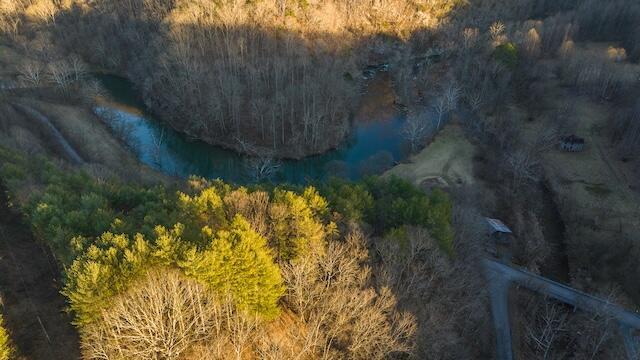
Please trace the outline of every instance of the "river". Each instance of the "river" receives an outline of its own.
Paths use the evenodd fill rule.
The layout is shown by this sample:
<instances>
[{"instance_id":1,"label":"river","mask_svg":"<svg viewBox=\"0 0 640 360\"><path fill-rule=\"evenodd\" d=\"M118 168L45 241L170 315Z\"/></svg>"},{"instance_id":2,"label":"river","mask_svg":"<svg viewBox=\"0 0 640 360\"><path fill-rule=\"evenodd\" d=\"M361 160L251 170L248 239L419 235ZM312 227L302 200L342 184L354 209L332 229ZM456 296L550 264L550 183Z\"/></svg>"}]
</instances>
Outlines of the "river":
<instances>
[{"instance_id":1,"label":"river","mask_svg":"<svg viewBox=\"0 0 640 360\"><path fill-rule=\"evenodd\" d=\"M173 176L184 177L196 175L211 179L218 178L228 181L243 183L251 182L253 178L247 167L245 157L233 151L188 138L157 119L153 115L143 104L131 83L123 78L110 75L99 75L99 79L108 93L108 100L100 102L95 111L133 151L140 161L153 168ZM377 172L390 165L406 158L407 154L401 134L404 118L399 115L377 119L366 119L366 121L355 121L352 134L340 148L316 156L312 156L299 160L283 160L278 172L270 179L275 182L303 183L332 176L340 176L355 180L365 175Z\"/></svg>"}]
</instances>

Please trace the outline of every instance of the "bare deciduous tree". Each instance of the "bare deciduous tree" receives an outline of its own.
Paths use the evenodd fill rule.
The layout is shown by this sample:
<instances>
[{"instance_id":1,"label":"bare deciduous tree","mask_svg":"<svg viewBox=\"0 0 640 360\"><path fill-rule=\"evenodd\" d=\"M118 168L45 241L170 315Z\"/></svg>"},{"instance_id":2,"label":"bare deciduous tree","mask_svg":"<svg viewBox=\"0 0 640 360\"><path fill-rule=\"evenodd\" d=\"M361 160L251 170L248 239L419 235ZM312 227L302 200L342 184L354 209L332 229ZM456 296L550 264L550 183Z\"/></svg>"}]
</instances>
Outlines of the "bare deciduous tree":
<instances>
[{"instance_id":1,"label":"bare deciduous tree","mask_svg":"<svg viewBox=\"0 0 640 360\"><path fill-rule=\"evenodd\" d=\"M67 92L69 87L73 81L73 69L67 61L59 61L48 64L48 72L49 80L52 82L60 89L64 92Z\"/></svg>"},{"instance_id":2,"label":"bare deciduous tree","mask_svg":"<svg viewBox=\"0 0 640 360\"><path fill-rule=\"evenodd\" d=\"M440 129L442 123L446 116L448 112L448 107L447 100L444 96L440 96L442 97L437 98L433 106L436 116L435 121L436 119L435 129L438 130Z\"/></svg>"},{"instance_id":3,"label":"bare deciduous tree","mask_svg":"<svg viewBox=\"0 0 640 360\"><path fill-rule=\"evenodd\" d=\"M417 113L410 113L402 129L402 133L405 138L410 144L411 152L415 152L418 148L424 139L428 136L430 129L430 125L426 117L426 112Z\"/></svg>"},{"instance_id":4,"label":"bare deciduous tree","mask_svg":"<svg viewBox=\"0 0 640 360\"><path fill-rule=\"evenodd\" d=\"M228 337L232 346L236 360L242 360L244 352L249 347L250 342L256 331L259 323L258 319L254 316L250 314L242 314L236 311L232 304L233 299L229 297L225 303L223 311L225 315L226 327L228 333Z\"/></svg>"},{"instance_id":5,"label":"bare deciduous tree","mask_svg":"<svg viewBox=\"0 0 640 360\"><path fill-rule=\"evenodd\" d=\"M429 323L433 326L422 328L417 339L416 358L466 358L470 357L466 340L470 338L480 339L486 331L488 312L481 310L486 307L485 286L483 279L478 273L475 258L478 253L476 246L468 243L477 243L478 227L476 215L468 213L464 216L458 213L456 217L456 229L465 229L460 234L460 246L456 246L456 256L460 256L460 261L453 262L443 253L441 248L425 229L412 227L406 228L399 234L376 240L373 248L382 261L376 268L375 276L378 282L392 288L401 305L418 304L423 311L415 312L419 323ZM460 225L459 220L467 221L471 220L472 224ZM456 324L461 322L465 324L460 330Z\"/></svg>"},{"instance_id":6,"label":"bare deciduous tree","mask_svg":"<svg viewBox=\"0 0 640 360\"><path fill-rule=\"evenodd\" d=\"M163 127L159 134L152 133L151 136L152 143L151 141L152 153L153 161L159 166L162 159L162 147L164 143L165 137L165 132Z\"/></svg>"},{"instance_id":7,"label":"bare deciduous tree","mask_svg":"<svg viewBox=\"0 0 640 360\"><path fill-rule=\"evenodd\" d=\"M245 166L248 173L254 181L259 182L268 180L272 178L276 175L281 168L282 164L279 160L274 157L267 154L265 155L247 158L245 161Z\"/></svg>"},{"instance_id":8,"label":"bare deciduous tree","mask_svg":"<svg viewBox=\"0 0 640 360\"><path fill-rule=\"evenodd\" d=\"M576 357L591 360L605 358L624 358L625 355L618 331L618 322L608 314L604 309L599 309L594 313L580 313L576 320L574 336L576 343ZM611 289L605 297L608 302L615 303L615 291Z\"/></svg>"},{"instance_id":9,"label":"bare deciduous tree","mask_svg":"<svg viewBox=\"0 0 640 360\"><path fill-rule=\"evenodd\" d=\"M115 299L111 307L103 311L99 321L83 328L81 333L83 354L85 359L133 359L138 358L162 360L177 359L195 344L210 338L216 333L211 330L220 328L222 309L217 303L216 299L200 284L193 280L187 278L176 270L161 271L157 270L148 273L140 282Z\"/></svg>"},{"instance_id":10,"label":"bare deciduous tree","mask_svg":"<svg viewBox=\"0 0 640 360\"><path fill-rule=\"evenodd\" d=\"M523 185L528 181L536 182L539 178L539 162L537 157L530 150L524 149L518 149L506 156L506 164L511 175L511 187L513 191L517 191Z\"/></svg>"},{"instance_id":11,"label":"bare deciduous tree","mask_svg":"<svg viewBox=\"0 0 640 360\"><path fill-rule=\"evenodd\" d=\"M493 44L494 47L500 45L506 41L506 37L504 33L506 28L503 22L499 21L498 21L496 22L495 22L490 26L489 31Z\"/></svg>"},{"instance_id":12,"label":"bare deciduous tree","mask_svg":"<svg viewBox=\"0 0 640 360\"><path fill-rule=\"evenodd\" d=\"M471 111L475 113L479 111L483 104L483 99L482 94L478 91L479 92L469 93L466 95L467 103L468 104Z\"/></svg>"},{"instance_id":13,"label":"bare deciduous tree","mask_svg":"<svg viewBox=\"0 0 640 360\"><path fill-rule=\"evenodd\" d=\"M536 58L540 55L541 51L541 38L536 29L532 27L527 33L525 38L524 45L525 50L527 54L530 58Z\"/></svg>"},{"instance_id":14,"label":"bare deciduous tree","mask_svg":"<svg viewBox=\"0 0 640 360\"><path fill-rule=\"evenodd\" d=\"M447 111L451 112L456 110L458 106L459 99L461 94L461 89L456 83L452 81L446 87L443 95L446 100Z\"/></svg>"},{"instance_id":15,"label":"bare deciduous tree","mask_svg":"<svg viewBox=\"0 0 640 360\"><path fill-rule=\"evenodd\" d=\"M565 307L549 299L543 299L536 303L535 309L529 311L530 318L526 324L526 340L537 353L541 354L541 358L546 360L556 357L553 355L558 355L553 351L553 347L560 335L569 330L567 324L569 315Z\"/></svg>"},{"instance_id":16,"label":"bare deciduous tree","mask_svg":"<svg viewBox=\"0 0 640 360\"><path fill-rule=\"evenodd\" d=\"M395 311L397 300L389 289L382 288L377 292L369 286L371 279L371 268L361 265L367 258L367 251L363 244L364 238L360 232L352 232L344 243L334 241L329 243L324 254L312 254L309 258L294 262L285 267L283 274L289 287L286 297L287 303L304 318L307 329L303 343L306 349L323 357L346 356L353 358L383 358L392 353L410 353L415 329L415 321L412 316ZM339 344L345 345L346 353L337 352L335 346Z\"/></svg>"},{"instance_id":17,"label":"bare deciduous tree","mask_svg":"<svg viewBox=\"0 0 640 360\"><path fill-rule=\"evenodd\" d=\"M68 61L72 72L73 81L81 81L86 76L87 72L87 67L80 57L76 55L71 55Z\"/></svg>"},{"instance_id":18,"label":"bare deciduous tree","mask_svg":"<svg viewBox=\"0 0 640 360\"><path fill-rule=\"evenodd\" d=\"M20 76L21 80L27 83L28 85L36 87L40 85L42 80L42 73L43 69L39 62L32 61L24 61L18 69Z\"/></svg>"}]
</instances>

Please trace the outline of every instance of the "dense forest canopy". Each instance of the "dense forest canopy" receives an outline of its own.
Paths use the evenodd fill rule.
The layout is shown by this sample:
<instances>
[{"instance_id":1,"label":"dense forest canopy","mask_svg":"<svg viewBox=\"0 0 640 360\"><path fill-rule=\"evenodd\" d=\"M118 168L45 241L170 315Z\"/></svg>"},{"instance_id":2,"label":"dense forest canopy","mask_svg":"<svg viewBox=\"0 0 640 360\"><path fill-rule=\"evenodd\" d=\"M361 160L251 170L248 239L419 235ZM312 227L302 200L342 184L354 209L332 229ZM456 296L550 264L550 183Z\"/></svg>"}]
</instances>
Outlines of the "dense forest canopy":
<instances>
[{"instance_id":1,"label":"dense forest canopy","mask_svg":"<svg viewBox=\"0 0 640 360\"><path fill-rule=\"evenodd\" d=\"M194 178L177 189L163 186L148 187L112 181L97 182L82 172L63 172L46 159L29 159L3 149L0 171L16 200L24 203L23 210L38 237L51 246L64 267L64 293L80 330L84 357L99 358L105 354L124 359L144 353L146 358L176 358L196 351L209 358L222 355L230 345L257 351L274 339L258 334L271 321L292 312L304 319L297 326L319 326L318 333L301 330L313 345L307 349L297 339L284 351L302 352L348 353L355 357L412 352L416 324L412 317L396 309L397 299L385 286L379 287L372 278L364 236L353 221L389 218L377 226L376 233L409 240L404 226L418 226L432 230L444 259L452 254L451 204L445 192L435 191L429 196L399 179L384 180L375 178L356 184L336 180L319 187L326 197L313 187L238 187L221 182ZM167 333L156 328L171 321L188 321ZM38 184L39 189L19 200L26 184ZM159 312L169 304L177 312L170 314L153 313L154 305ZM235 337L238 331L247 332L241 345ZM371 325L380 330L376 336L366 335ZM343 203L344 197L363 200L356 203ZM333 343L346 345L350 350L335 348ZM210 348L212 339L218 342L218 348ZM415 245L405 243L406 251ZM340 318L350 313L351 320ZM339 213L346 204L345 215Z\"/></svg>"}]
</instances>

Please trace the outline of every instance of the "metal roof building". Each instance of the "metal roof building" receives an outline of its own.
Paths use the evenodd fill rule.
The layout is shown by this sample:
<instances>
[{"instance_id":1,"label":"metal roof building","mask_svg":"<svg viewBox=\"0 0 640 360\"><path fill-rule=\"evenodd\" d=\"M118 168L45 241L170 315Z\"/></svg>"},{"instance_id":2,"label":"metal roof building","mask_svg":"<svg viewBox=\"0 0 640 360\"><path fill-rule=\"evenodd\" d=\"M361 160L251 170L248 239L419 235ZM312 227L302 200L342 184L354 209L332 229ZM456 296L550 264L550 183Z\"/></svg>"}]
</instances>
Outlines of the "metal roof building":
<instances>
[{"instance_id":1,"label":"metal roof building","mask_svg":"<svg viewBox=\"0 0 640 360\"><path fill-rule=\"evenodd\" d=\"M512 232L501 220L489 218L485 218L491 229L492 234L497 232L502 233L508 234L512 234Z\"/></svg>"}]
</instances>

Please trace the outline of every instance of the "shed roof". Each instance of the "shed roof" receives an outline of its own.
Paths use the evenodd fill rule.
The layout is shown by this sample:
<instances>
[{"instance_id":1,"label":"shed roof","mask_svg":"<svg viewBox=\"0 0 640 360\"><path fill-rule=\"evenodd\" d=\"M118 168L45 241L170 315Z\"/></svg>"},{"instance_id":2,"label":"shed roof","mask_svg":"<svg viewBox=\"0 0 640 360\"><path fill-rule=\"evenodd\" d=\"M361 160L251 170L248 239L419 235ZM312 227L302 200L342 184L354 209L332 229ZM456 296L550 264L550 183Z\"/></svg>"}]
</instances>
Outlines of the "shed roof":
<instances>
[{"instance_id":1,"label":"shed roof","mask_svg":"<svg viewBox=\"0 0 640 360\"><path fill-rule=\"evenodd\" d=\"M571 136L565 136L561 138L561 141L565 143L580 144L584 144L585 142L585 140L584 139L574 135L569 135Z\"/></svg>"},{"instance_id":2,"label":"shed roof","mask_svg":"<svg viewBox=\"0 0 640 360\"><path fill-rule=\"evenodd\" d=\"M490 226L492 230L492 232L498 232L511 234L512 232L501 220L489 218L485 218L485 219Z\"/></svg>"}]
</instances>

